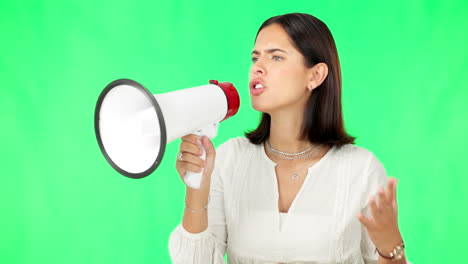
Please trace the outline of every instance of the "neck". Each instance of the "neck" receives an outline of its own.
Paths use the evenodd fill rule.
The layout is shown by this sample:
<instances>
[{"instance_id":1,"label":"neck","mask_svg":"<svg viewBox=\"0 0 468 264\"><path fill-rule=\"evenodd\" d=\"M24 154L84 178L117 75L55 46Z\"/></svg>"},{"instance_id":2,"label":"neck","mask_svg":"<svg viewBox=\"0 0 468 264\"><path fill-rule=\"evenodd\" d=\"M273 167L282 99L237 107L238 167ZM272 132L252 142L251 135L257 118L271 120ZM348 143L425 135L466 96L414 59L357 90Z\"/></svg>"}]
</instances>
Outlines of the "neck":
<instances>
[{"instance_id":1,"label":"neck","mask_svg":"<svg viewBox=\"0 0 468 264\"><path fill-rule=\"evenodd\" d=\"M270 114L271 119L270 128L269 142L272 147L276 149L284 152L293 153L297 153L302 151L306 149L312 145L309 141L299 140L303 118L302 115L298 115L297 112L293 113L281 112L283 113Z\"/></svg>"}]
</instances>

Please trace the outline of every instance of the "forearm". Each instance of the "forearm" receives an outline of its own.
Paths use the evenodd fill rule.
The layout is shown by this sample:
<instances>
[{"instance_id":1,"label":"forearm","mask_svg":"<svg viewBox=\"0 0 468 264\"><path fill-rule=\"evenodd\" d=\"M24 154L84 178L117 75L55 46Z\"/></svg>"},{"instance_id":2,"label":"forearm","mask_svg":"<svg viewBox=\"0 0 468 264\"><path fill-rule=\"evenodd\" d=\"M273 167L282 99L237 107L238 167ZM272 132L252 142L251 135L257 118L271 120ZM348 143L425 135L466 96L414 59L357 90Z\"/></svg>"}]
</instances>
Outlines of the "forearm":
<instances>
[{"instance_id":1,"label":"forearm","mask_svg":"<svg viewBox=\"0 0 468 264\"><path fill-rule=\"evenodd\" d=\"M192 212L185 207L184 214L182 224L185 230L191 233L200 233L206 230L208 225L208 221L207 210L203 210L199 212ZM201 189L194 189L187 187L186 194L186 202L188 206L194 210L198 210L202 208L207 204L208 200L208 192Z\"/></svg>"}]
</instances>

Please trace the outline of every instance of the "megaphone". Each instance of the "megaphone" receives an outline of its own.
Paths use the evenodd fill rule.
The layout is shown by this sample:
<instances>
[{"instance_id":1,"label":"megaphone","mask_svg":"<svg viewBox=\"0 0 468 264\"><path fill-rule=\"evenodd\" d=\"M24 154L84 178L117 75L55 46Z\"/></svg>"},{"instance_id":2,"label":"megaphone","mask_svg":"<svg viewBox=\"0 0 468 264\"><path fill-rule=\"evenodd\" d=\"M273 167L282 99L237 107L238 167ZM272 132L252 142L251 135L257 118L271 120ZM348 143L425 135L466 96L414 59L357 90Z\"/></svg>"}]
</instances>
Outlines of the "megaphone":
<instances>
[{"instance_id":1,"label":"megaphone","mask_svg":"<svg viewBox=\"0 0 468 264\"><path fill-rule=\"evenodd\" d=\"M209 84L161 94L152 94L142 85L134 80L126 79L119 79L108 84L100 94L95 108L94 125L97 140L101 151L108 162L116 171L125 176L136 179L143 178L154 172L161 163L167 144L178 138L191 134L206 136L211 139L215 137L219 123L231 117L237 113L240 105L239 95L235 87L229 82L220 82L210 79ZM184 177L185 184L194 189L200 188L203 170L201 173L188 172ZM206 158L205 150L203 150L202 160Z\"/></svg>"}]
</instances>

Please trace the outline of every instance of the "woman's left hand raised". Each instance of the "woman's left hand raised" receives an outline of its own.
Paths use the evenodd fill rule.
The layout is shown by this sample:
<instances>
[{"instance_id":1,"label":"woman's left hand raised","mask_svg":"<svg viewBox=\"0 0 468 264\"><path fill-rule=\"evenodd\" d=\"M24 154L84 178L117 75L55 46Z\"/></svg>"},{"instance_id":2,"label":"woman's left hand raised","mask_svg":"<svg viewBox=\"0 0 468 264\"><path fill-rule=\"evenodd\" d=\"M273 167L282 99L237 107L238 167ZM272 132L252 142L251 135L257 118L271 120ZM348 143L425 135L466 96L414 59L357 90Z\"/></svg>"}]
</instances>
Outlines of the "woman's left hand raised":
<instances>
[{"instance_id":1,"label":"woman's left hand raised","mask_svg":"<svg viewBox=\"0 0 468 264\"><path fill-rule=\"evenodd\" d=\"M369 203L370 214L368 217L359 212L358 217L359 220L365 227L373 243L381 253L386 255L402 242L402 237L398 225L396 194L396 186L397 180L394 178L390 178L385 189L380 186L377 194L378 198L376 202L375 196L371 196Z\"/></svg>"}]
</instances>

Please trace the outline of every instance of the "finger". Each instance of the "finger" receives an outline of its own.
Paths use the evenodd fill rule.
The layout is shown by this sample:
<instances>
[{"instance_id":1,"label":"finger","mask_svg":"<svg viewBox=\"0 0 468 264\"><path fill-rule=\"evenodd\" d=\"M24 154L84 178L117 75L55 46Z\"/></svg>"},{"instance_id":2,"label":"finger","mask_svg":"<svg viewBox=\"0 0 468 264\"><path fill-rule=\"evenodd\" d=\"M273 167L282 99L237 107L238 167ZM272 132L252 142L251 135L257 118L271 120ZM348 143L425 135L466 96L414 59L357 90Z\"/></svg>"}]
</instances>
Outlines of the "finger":
<instances>
[{"instance_id":1,"label":"finger","mask_svg":"<svg viewBox=\"0 0 468 264\"><path fill-rule=\"evenodd\" d=\"M378 201L377 205L379 209L381 209L387 206L389 202L388 201L383 187L379 187L378 192Z\"/></svg>"},{"instance_id":2,"label":"finger","mask_svg":"<svg viewBox=\"0 0 468 264\"><path fill-rule=\"evenodd\" d=\"M180 145L180 152L185 153L189 153L194 155L198 155L198 156L202 155L201 147L196 143L195 144L191 142L187 141L182 141Z\"/></svg>"},{"instance_id":3,"label":"finger","mask_svg":"<svg viewBox=\"0 0 468 264\"><path fill-rule=\"evenodd\" d=\"M184 142L191 144L192 144L201 148L202 144L201 137L197 135L193 134L190 134L183 137L182 136L182 140L181 145Z\"/></svg>"},{"instance_id":4,"label":"finger","mask_svg":"<svg viewBox=\"0 0 468 264\"><path fill-rule=\"evenodd\" d=\"M202 143L205 148L206 152L207 152L207 156L211 155L215 153L215 149L213 144L211 140L208 137L204 136L203 137L201 140Z\"/></svg>"},{"instance_id":5,"label":"finger","mask_svg":"<svg viewBox=\"0 0 468 264\"><path fill-rule=\"evenodd\" d=\"M359 214L357 215L358 219L361 223L363 225L367 228L370 228L371 226L371 220L369 219L361 213L357 213Z\"/></svg>"},{"instance_id":6,"label":"finger","mask_svg":"<svg viewBox=\"0 0 468 264\"><path fill-rule=\"evenodd\" d=\"M369 201L369 203L370 213L373 219L375 219L378 214L380 213L378 213L378 209L375 199L374 195L373 197L372 195Z\"/></svg>"},{"instance_id":7,"label":"finger","mask_svg":"<svg viewBox=\"0 0 468 264\"><path fill-rule=\"evenodd\" d=\"M182 168L187 171L198 173L202 171L202 170L201 166L195 165L191 163L185 162L184 161L181 165Z\"/></svg>"},{"instance_id":8,"label":"finger","mask_svg":"<svg viewBox=\"0 0 468 264\"><path fill-rule=\"evenodd\" d=\"M182 161L180 160L178 160L178 162L183 163L187 163L200 167L204 167L205 163L205 161L199 157L189 153L185 152L186 153L182 153Z\"/></svg>"},{"instance_id":9,"label":"finger","mask_svg":"<svg viewBox=\"0 0 468 264\"><path fill-rule=\"evenodd\" d=\"M391 179L388 179L387 183L387 187L385 189L385 195L387 199L387 201L392 201L393 193L393 178L389 178Z\"/></svg>"},{"instance_id":10,"label":"finger","mask_svg":"<svg viewBox=\"0 0 468 264\"><path fill-rule=\"evenodd\" d=\"M204 148L206 152L206 159L205 163L208 164L214 164L214 162L216 155L216 151L214 146L211 140L207 137L203 137L202 141Z\"/></svg>"},{"instance_id":11,"label":"finger","mask_svg":"<svg viewBox=\"0 0 468 264\"><path fill-rule=\"evenodd\" d=\"M397 209L397 202L396 198L397 184L398 180L396 179L394 179L393 190L393 195L392 204L395 209L396 211Z\"/></svg>"},{"instance_id":12,"label":"finger","mask_svg":"<svg viewBox=\"0 0 468 264\"><path fill-rule=\"evenodd\" d=\"M182 140L183 141L191 143L197 145L201 145L201 140L199 136L194 134L190 134L188 135L187 135L181 138Z\"/></svg>"}]
</instances>

